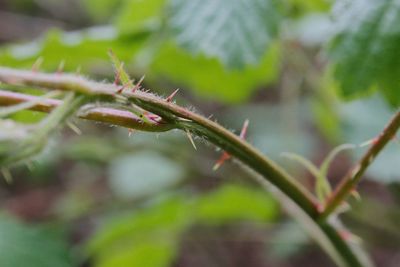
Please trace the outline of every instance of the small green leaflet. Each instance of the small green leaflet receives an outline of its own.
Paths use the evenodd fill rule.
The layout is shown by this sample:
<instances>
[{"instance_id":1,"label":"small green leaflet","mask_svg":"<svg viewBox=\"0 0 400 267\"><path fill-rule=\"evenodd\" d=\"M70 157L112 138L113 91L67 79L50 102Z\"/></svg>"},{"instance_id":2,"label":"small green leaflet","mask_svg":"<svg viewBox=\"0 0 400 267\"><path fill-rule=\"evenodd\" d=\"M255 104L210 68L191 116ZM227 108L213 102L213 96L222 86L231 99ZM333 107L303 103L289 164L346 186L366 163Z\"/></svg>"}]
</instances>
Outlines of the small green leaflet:
<instances>
[{"instance_id":1,"label":"small green leaflet","mask_svg":"<svg viewBox=\"0 0 400 267\"><path fill-rule=\"evenodd\" d=\"M109 55L114 67L116 77L121 81L122 85L128 88L134 88L133 82L132 81L129 76L124 69L123 65L123 61L122 63L110 48L109 53Z\"/></svg>"}]
</instances>

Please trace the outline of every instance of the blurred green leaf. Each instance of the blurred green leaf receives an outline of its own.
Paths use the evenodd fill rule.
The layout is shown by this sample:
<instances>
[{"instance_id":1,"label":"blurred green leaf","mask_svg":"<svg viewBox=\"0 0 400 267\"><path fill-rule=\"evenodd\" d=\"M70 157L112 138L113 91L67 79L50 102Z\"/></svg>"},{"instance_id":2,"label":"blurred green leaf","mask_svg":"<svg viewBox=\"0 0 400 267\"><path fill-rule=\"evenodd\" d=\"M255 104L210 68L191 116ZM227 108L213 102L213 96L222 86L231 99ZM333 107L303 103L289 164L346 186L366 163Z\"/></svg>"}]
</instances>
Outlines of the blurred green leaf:
<instances>
[{"instance_id":1,"label":"blurred green leaf","mask_svg":"<svg viewBox=\"0 0 400 267\"><path fill-rule=\"evenodd\" d=\"M301 16L306 14L310 14L312 12L325 12L329 11L330 6L331 2L330 0L309 0L305 1L301 0L290 0L288 1L287 1L291 9L292 13L292 15L297 16L297 15Z\"/></svg>"},{"instance_id":2,"label":"blurred green leaf","mask_svg":"<svg viewBox=\"0 0 400 267\"><path fill-rule=\"evenodd\" d=\"M112 16L115 15L116 8L121 4L122 0L84 0L82 1L81 1L86 10L93 19L98 22L103 21Z\"/></svg>"},{"instance_id":3,"label":"blurred green leaf","mask_svg":"<svg viewBox=\"0 0 400 267\"><path fill-rule=\"evenodd\" d=\"M151 67L151 74L156 75L163 76L178 84L188 86L202 96L213 99L226 102L241 102L248 98L254 90L258 89L260 85L264 85L274 80L279 72L280 68L279 60L280 56L280 49L277 44L271 46L267 54L262 58L259 66L249 66L242 70L226 70L222 64L215 59L209 59L201 55L195 56L191 56L183 50L170 43L168 43L159 50Z\"/></svg>"},{"instance_id":4,"label":"blurred green leaf","mask_svg":"<svg viewBox=\"0 0 400 267\"><path fill-rule=\"evenodd\" d=\"M248 64L254 65L259 63L266 51L273 42L277 34L281 18L281 11L278 6L278 1L272 0L249 0L245 1L239 0L172 0L170 8L171 14L169 21L170 26L174 31L178 43L189 51L195 54L202 54L208 57L220 59L227 66L233 68L243 68Z\"/></svg>"},{"instance_id":5,"label":"blurred green leaf","mask_svg":"<svg viewBox=\"0 0 400 267\"><path fill-rule=\"evenodd\" d=\"M240 220L261 221L271 220L277 216L277 204L269 195L262 191L257 191L244 187L235 186L231 185L227 185L216 191L202 197L198 199L197 209L198 219L202 222L208 224L223 224L232 221Z\"/></svg>"},{"instance_id":6,"label":"blurred green leaf","mask_svg":"<svg viewBox=\"0 0 400 267\"><path fill-rule=\"evenodd\" d=\"M400 84L398 77L400 76L400 4L398 1L388 0L374 1L376 0L339 0L334 11L336 35L332 44L330 56L335 64L335 76L339 82L340 91L344 97L356 97L367 93L372 89L377 88L385 95L388 102L394 105L400 104L400 92L398 88Z\"/></svg>"},{"instance_id":7,"label":"blurred green leaf","mask_svg":"<svg viewBox=\"0 0 400 267\"><path fill-rule=\"evenodd\" d=\"M278 208L276 202L265 192L239 186L227 185L205 195L191 196L185 194L164 198L131 215L127 215L112 219L97 231L88 244L89 254L95 257L96 266L168 266L179 248L179 239L182 233L192 225L197 223L216 225L221 225L239 221L266 221L276 219Z\"/></svg>"},{"instance_id":8,"label":"blurred green leaf","mask_svg":"<svg viewBox=\"0 0 400 267\"><path fill-rule=\"evenodd\" d=\"M116 253L111 257L106 258L97 264L95 265L98 267L106 267L129 266L134 266L157 267L166 267L171 266L171 263L175 256L175 251L174 246L171 246L170 242L161 239L156 242L152 241L146 241L134 244L130 247L128 246Z\"/></svg>"},{"instance_id":9,"label":"blurred green leaf","mask_svg":"<svg viewBox=\"0 0 400 267\"><path fill-rule=\"evenodd\" d=\"M164 7L165 5L165 0L125 0L123 5L121 5L120 10L116 17L115 24L118 29L123 35L132 34L148 30L154 30L159 28L162 24Z\"/></svg>"},{"instance_id":10,"label":"blurred green leaf","mask_svg":"<svg viewBox=\"0 0 400 267\"><path fill-rule=\"evenodd\" d=\"M5 267L21 267L25 266L34 267L67 267L74 266L73 264L66 245L62 238L40 228L27 226L9 218L2 216L0 219L0 266Z\"/></svg>"},{"instance_id":11,"label":"blurred green leaf","mask_svg":"<svg viewBox=\"0 0 400 267\"><path fill-rule=\"evenodd\" d=\"M0 61L2 65L21 68L31 68L33 64L39 56L43 58L43 63L40 69L51 71L56 71L61 61L65 60L65 70L74 72L80 67L83 72L102 73L111 73L111 66L107 51L111 48L117 53L121 60L129 62L134 56L143 43L145 37L138 36L134 41L126 39L120 38L117 32L113 27L107 26L103 27L96 27L81 31L65 33L55 30L48 32L44 38L20 45L11 45L0 50Z\"/></svg>"},{"instance_id":12,"label":"blurred green leaf","mask_svg":"<svg viewBox=\"0 0 400 267\"><path fill-rule=\"evenodd\" d=\"M176 249L176 243L178 239L178 235L184 230L191 218L188 202L181 198L170 198L158 204L128 216L124 216L113 220L100 229L89 242L88 247L90 254L96 255L96 266L166 266L170 261ZM139 261L143 264L136 265Z\"/></svg>"}]
</instances>

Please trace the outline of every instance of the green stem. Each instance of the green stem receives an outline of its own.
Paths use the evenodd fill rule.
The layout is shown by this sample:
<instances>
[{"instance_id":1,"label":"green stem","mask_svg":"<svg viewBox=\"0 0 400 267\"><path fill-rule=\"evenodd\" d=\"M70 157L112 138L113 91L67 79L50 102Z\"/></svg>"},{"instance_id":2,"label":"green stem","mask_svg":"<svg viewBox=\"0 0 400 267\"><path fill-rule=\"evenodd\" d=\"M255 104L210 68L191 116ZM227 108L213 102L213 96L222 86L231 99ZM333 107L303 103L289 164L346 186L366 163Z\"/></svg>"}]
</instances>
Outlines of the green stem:
<instances>
[{"instance_id":1,"label":"green stem","mask_svg":"<svg viewBox=\"0 0 400 267\"><path fill-rule=\"evenodd\" d=\"M239 160L262 177L261 181L272 185L280 190L275 190L290 200L305 217L308 224L315 226L321 234L327 245L323 247L335 260L340 266L353 267L360 267L365 266L351 248L347 241L343 240L335 226L327 221L319 219L319 214L315 197L311 194L299 183L279 166L248 143L228 130L216 123L197 114L149 93L140 91L117 94L119 88L114 85L97 83L72 75L47 74L16 70L0 67L0 81L8 84L39 87L50 89L73 91L84 94L92 101L102 101L106 103L117 103L128 106L133 104L161 117L163 124L168 125L169 129L176 128L190 132L211 142ZM0 104L2 102L0 93Z\"/></svg>"},{"instance_id":2,"label":"green stem","mask_svg":"<svg viewBox=\"0 0 400 267\"><path fill-rule=\"evenodd\" d=\"M367 151L358 163L351 169L349 171L341 181L341 182L329 198L327 202L326 206L320 216L320 220L324 220L331 214L335 211L338 206L340 206L351 193L355 188L367 169L372 163L378 155L383 149L395 136L400 126L400 111L398 111L393 117L385 128L379 136L373 140L372 145Z\"/></svg>"}]
</instances>

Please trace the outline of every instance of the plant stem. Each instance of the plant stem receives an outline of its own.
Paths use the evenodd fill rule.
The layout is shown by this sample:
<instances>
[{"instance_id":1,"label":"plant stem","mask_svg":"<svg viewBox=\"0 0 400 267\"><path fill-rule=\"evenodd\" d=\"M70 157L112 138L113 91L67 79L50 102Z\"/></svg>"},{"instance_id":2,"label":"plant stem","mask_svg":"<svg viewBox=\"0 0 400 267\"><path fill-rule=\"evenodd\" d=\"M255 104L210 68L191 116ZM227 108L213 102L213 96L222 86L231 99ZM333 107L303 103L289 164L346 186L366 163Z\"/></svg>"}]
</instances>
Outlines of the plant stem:
<instances>
[{"instance_id":1,"label":"plant stem","mask_svg":"<svg viewBox=\"0 0 400 267\"><path fill-rule=\"evenodd\" d=\"M326 206L323 211L320 215L320 220L325 220L328 216L334 212L337 207L341 205L346 198L351 194L351 191L355 189L355 187L360 180L367 169L372 163L378 155L383 149L395 136L400 126L400 111L398 111L393 117L385 128L379 136L373 140L372 145L367 151L357 164L349 170L335 190L329 198L327 202Z\"/></svg>"},{"instance_id":2,"label":"plant stem","mask_svg":"<svg viewBox=\"0 0 400 267\"><path fill-rule=\"evenodd\" d=\"M159 132L167 131L172 129L171 125L160 123L146 124L141 121L139 117L128 111L104 107L94 107L82 112L78 112L78 117L84 119L111 124L128 128L142 130L140 131ZM0 91L0 106L8 106L23 103L34 101L36 102L39 97L25 94L1 90ZM31 110L49 113L57 107L62 104L62 101L57 99L44 99L30 108Z\"/></svg>"},{"instance_id":3,"label":"plant stem","mask_svg":"<svg viewBox=\"0 0 400 267\"><path fill-rule=\"evenodd\" d=\"M360 258L353 251L348 242L341 237L339 231L334 224L324 220L319 220L319 212L317 208L317 199L283 169L244 140L218 124L208 119L166 100L149 93L141 91L116 93L122 88L111 84L104 84L90 81L74 75L58 74L47 74L28 71L23 71L0 67L0 81L7 84L38 87L42 88L72 91L84 95L93 102L101 101L105 103L119 103L121 108L135 105L162 118L163 126L169 129L178 128L192 133L211 142L233 156L261 176L263 181L273 185L273 191L278 192L289 200L307 219L305 224L306 228L310 228L308 224L312 224L323 237L323 243L329 243L324 248L327 252L340 266L353 267L360 267L365 266ZM108 122L131 128L138 129L144 124L130 123L118 121L120 117L117 110L109 110L99 109L95 116L89 117L89 119ZM29 96L9 92L0 94L0 104L7 105L24 101L29 101ZM48 112L55 105L57 100L50 100L34 107L38 110ZM166 129L153 127L153 131ZM314 230L310 230L314 237L319 235L313 235ZM108 117L107 121L103 117Z\"/></svg>"},{"instance_id":4,"label":"plant stem","mask_svg":"<svg viewBox=\"0 0 400 267\"><path fill-rule=\"evenodd\" d=\"M41 87L51 89L55 89L69 91L73 91L92 97L94 101L99 100L106 102L114 102L118 99L125 98L126 104L132 103L144 109L160 116L173 127L188 130L198 135L207 139L227 152L239 159L247 165L261 174L273 184L286 194L308 214L312 217L316 217L318 213L316 206L316 201L312 195L299 183L282 169L263 155L249 144L218 124L173 103L160 98L152 94L137 90L134 92L115 93L119 90L118 86L94 82L87 80L75 75L63 74L50 74L38 73L30 71L23 71L0 67L0 81L8 84Z\"/></svg>"}]
</instances>

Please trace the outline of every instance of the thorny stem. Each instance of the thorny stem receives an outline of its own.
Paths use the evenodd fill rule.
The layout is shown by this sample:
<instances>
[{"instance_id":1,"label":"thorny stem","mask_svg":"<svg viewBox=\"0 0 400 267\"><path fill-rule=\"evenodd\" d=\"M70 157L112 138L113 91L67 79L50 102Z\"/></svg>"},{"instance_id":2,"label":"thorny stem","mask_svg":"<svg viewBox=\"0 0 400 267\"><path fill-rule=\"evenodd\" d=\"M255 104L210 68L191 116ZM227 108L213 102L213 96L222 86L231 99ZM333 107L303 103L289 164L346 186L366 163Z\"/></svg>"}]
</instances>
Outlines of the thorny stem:
<instances>
[{"instance_id":1,"label":"thorny stem","mask_svg":"<svg viewBox=\"0 0 400 267\"><path fill-rule=\"evenodd\" d=\"M161 132L171 130L171 125L162 123L143 123L139 117L128 111L117 109L116 108L89 106L83 106L80 111L77 112L77 116L80 118L100 122L102 122L137 130L153 132ZM0 89L0 106L6 106L18 104L26 102L36 101L39 97L25 94L7 91ZM49 113L58 106L61 105L62 101L57 99L46 99L39 102L30 108L31 110Z\"/></svg>"},{"instance_id":2,"label":"thorny stem","mask_svg":"<svg viewBox=\"0 0 400 267\"><path fill-rule=\"evenodd\" d=\"M367 169L372 163L378 155L389 142L395 137L396 133L400 127L400 111L398 111L393 117L385 128L380 135L373 140L372 145L367 151L357 164L351 169L348 172L341 181L341 182L329 198L327 202L326 206L323 211L320 215L320 220L324 220L331 214L335 211L337 207L341 205L346 198L350 195L352 191L358 183Z\"/></svg>"},{"instance_id":3,"label":"thorny stem","mask_svg":"<svg viewBox=\"0 0 400 267\"><path fill-rule=\"evenodd\" d=\"M177 128L189 131L208 140L245 163L262 175L292 199L308 214L313 217L317 217L316 201L312 195L298 182L273 162L264 156L249 144L218 124L173 103L160 98L152 94L141 91L116 93L119 89L116 85L98 83L90 81L74 75L60 74L47 74L28 71L22 71L5 68L0 67L0 81L8 84L19 85L32 86L69 91L74 91L92 97L94 101L103 101L107 103L124 100L126 105L132 103L163 118L166 123L170 124L172 128Z\"/></svg>"},{"instance_id":4,"label":"thorny stem","mask_svg":"<svg viewBox=\"0 0 400 267\"><path fill-rule=\"evenodd\" d=\"M262 176L263 180L278 188L281 193L293 202L298 209L305 214L309 221L316 226L328 242L328 249L324 247L340 266L353 267L359 267L366 266L348 243L341 237L338 229L334 224L321 217L315 197L310 193L299 183L279 166L265 156L244 140L216 123L166 100L149 93L138 90L134 92L121 92L120 88L115 85L92 82L76 75L56 74L47 74L28 71L23 71L0 67L0 81L10 85L19 85L70 91L85 95L93 103L100 101L107 103L118 103L123 106L135 105L145 110L161 117L161 123L152 125L150 129L143 129L143 124L135 118L124 115L117 109L107 109L99 108L89 109L82 117L88 119L110 123L130 128L154 131L163 131L175 128L190 132L211 142L239 160L253 170ZM373 159L392 137L400 122L400 114L394 123L396 127L391 126L384 133L385 138L379 140L373 147L367 159L362 162L357 173L357 181ZM22 94L0 91L0 105L7 105L29 101L30 97ZM37 105L32 109L48 112L60 103L53 99ZM343 199L350 191L346 185L339 195Z\"/></svg>"}]
</instances>

